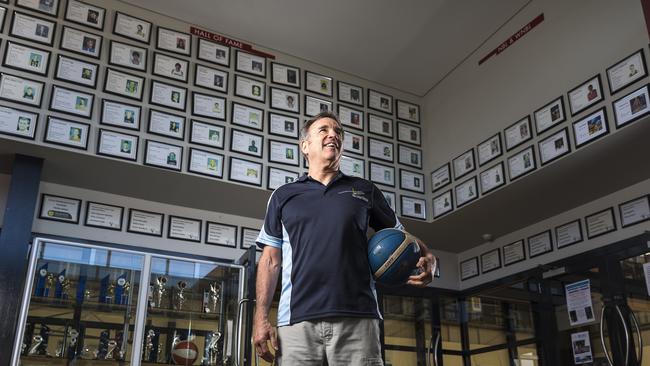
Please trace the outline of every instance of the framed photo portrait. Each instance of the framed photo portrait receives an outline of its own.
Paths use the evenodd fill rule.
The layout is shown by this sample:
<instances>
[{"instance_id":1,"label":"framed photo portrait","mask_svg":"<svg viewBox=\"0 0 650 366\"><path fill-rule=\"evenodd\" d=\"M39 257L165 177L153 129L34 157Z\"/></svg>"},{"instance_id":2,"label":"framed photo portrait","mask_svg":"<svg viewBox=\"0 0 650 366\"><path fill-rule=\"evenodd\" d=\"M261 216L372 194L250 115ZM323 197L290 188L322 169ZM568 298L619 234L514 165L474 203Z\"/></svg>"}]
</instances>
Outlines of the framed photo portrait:
<instances>
[{"instance_id":1,"label":"framed photo portrait","mask_svg":"<svg viewBox=\"0 0 650 366\"><path fill-rule=\"evenodd\" d=\"M416 172L410 171L404 169L400 169L400 189L421 193L424 193L425 189L424 175Z\"/></svg>"},{"instance_id":2,"label":"framed photo portrait","mask_svg":"<svg viewBox=\"0 0 650 366\"><path fill-rule=\"evenodd\" d=\"M266 78L266 59L263 57L237 50L236 49L236 55L235 70L264 78Z\"/></svg>"},{"instance_id":3,"label":"framed photo portrait","mask_svg":"<svg viewBox=\"0 0 650 366\"><path fill-rule=\"evenodd\" d=\"M9 34L14 37L52 46L56 27L56 22L24 13L14 11L11 23Z\"/></svg>"},{"instance_id":4,"label":"framed photo portrait","mask_svg":"<svg viewBox=\"0 0 650 366\"><path fill-rule=\"evenodd\" d=\"M363 156L364 154L364 136L359 134L354 133L349 131L344 131L344 138L342 143L343 147L343 151L347 153L351 153Z\"/></svg>"},{"instance_id":5,"label":"framed photo portrait","mask_svg":"<svg viewBox=\"0 0 650 366\"><path fill-rule=\"evenodd\" d=\"M28 72L43 76L47 75L48 73L51 52L45 50L9 41L6 43L5 52L2 66Z\"/></svg>"},{"instance_id":6,"label":"framed photo portrait","mask_svg":"<svg viewBox=\"0 0 650 366\"><path fill-rule=\"evenodd\" d=\"M181 32L158 26L157 29L157 37L156 48L160 50L171 52L187 56L191 56L191 35L188 33Z\"/></svg>"},{"instance_id":7,"label":"framed photo portrait","mask_svg":"<svg viewBox=\"0 0 650 366\"><path fill-rule=\"evenodd\" d=\"M398 144L398 163L417 168L422 168L422 150L410 147L402 144Z\"/></svg>"},{"instance_id":8,"label":"framed photo portrait","mask_svg":"<svg viewBox=\"0 0 650 366\"><path fill-rule=\"evenodd\" d=\"M140 130L141 112L141 106L105 99L102 99L102 106L100 120L100 124L118 127L138 131Z\"/></svg>"},{"instance_id":9,"label":"framed photo portrait","mask_svg":"<svg viewBox=\"0 0 650 366\"><path fill-rule=\"evenodd\" d=\"M395 168L391 166L385 165L370 161L369 165L370 175L370 181L379 184L392 187L395 187Z\"/></svg>"},{"instance_id":10,"label":"framed photo portrait","mask_svg":"<svg viewBox=\"0 0 650 366\"><path fill-rule=\"evenodd\" d=\"M224 155L208 151L190 148L190 153L188 171L194 173L219 179L223 178L224 162Z\"/></svg>"},{"instance_id":11,"label":"framed photo portrait","mask_svg":"<svg viewBox=\"0 0 650 366\"><path fill-rule=\"evenodd\" d=\"M9 135L34 140L36 129L38 124L39 114L19 109L4 106L0 106L0 134Z\"/></svg>"},{"instance_id":12,"label":"framed photo portrait","mask_svg":"<svg viewBox=\"0 0 650 366\"><path fill-rule=\"evenodd\" d=\"M99 71L99 65L97 64L59 54L57 60L56 71L54 75L54 79L70 83L95 89L97 85L97 78Z\"/></svg>"},{"instance_id":13,"label":"framed photo portrait","mask_svg":"<svg viewBox=\"0 0 650 366\"><path fill-rule=\"evenodd\" d=\"M458 179L475 170L476 166L475 165L474 153L474 149L471 149L452 160L454 171L454 179Z\"/></svg>"},{"instance_id":14,"label":"framed photo portrait","mask_svg":"<svg viewBox=\"0 0 650 366\"><path fill-rule=\"evenodd\" d=\"M237 226L207 221L206 224L205 243L208 244L221 246L233 248L236 248L237 230Z\"/></svg>"},{"instance_id":15,"label":"framed photo portrait","mask_svg":"<svg viewBox=\"0 0 650 366\"><path fill-rule=\"evenodd\" d=\"M393 97L387 94L381 93L372 89L368 89L368 107L371 109L383 112L389 114L393 115Z\"/></svg>"},{"instance_id":16,"label":"framed photo portrait","mask_svg":"<svg viewBox=\"0 0 650 366\"><path fill-rule=\"evenodd\" d=\"M478 198L478 190L476 177L473 177L459 184L454 187L454 195L456 199L456 207L459 208Z\"/></svg>"},{"instance_id":17,"label":"framed photo portrait","mask_svg":"<svg viewBox=\"0 0 650 366\"><path fill-rule=\"evenodd\" d=\"M237 125L261 131L263 131L264 121L264 111L261 109L242 104L235 102L232 103L231 123Z\"/></svg>"},{"instance_id":18,"label":"framed photo portrait","mask_svg":"<svg viewBox=\"0 0 650 366\"><path fill-rule=\"evenodd\" d=\"M333 111L332 106L332 102L330 101L314 97L309 95L305 95L305 115L309 117L313 117L319 113L327 111Z\"/></svg>"},{"instance_id":19,"label":"framed photo portrait","mask_svg":"<svg viewBox=\"0 0 650 366\"><path fill-rule=\"evenodd\" d=\"M361 159L348 156L342 154L340 162L340 169L344 174L365 179L365 161Z\"/></svg>"},{"instance_id":20,"label":"framed photo portrait","mask_svg":"<svg viewBox=\"0 0 650 366\"><path fill-rule=\"evenodd\" d=\"M230 67L230 47L220 44L208 41L204 39L198 38L197 59L209 62L226 67Z\"/></svg>"},{"instance_id":21,"label":"framed photo portrait","mask_svg":"<svg viewBox=\"0 0 650 366\"><path fill-rule=\"evenodd\" d=\"M328 76L323 75L308 71L305 71L305 90L318 94L333 97L333 78Z\"/></svg>"},{"instance_id":22,"label":"framed photo portrait","mask_svg":"<svg viewBox=\"0 0 650 366\"><path fill-rule=\"evenodd\" d=\"M81 91L69 89L55 85L52 85L52 89L50 97L50 110L91 119L94 101L94 94L79 92Z\"/></svg>"},{"instance_id":23,"label":"framed photo portrait","mask_svg":"<svg viewBox=\"0 0 650 366\"><path fill-rule=\"evenodd\" d=\"M183 147L152 140L146 140L144 163L146 165L158 167L177 171L181 171L183 159L182 155L183 151Z\"/></svg>"},{"instance_id":24,"label":"framed photo portrait","mask_svg":"<svg viewBox=\"0 0 650 366\"><path fill-rule=\"evenodd\" d=\"M452 195L452 190L448 190L433 198L433 216L434 220L437 219L454 210Z\"/></svg>"},{"instance_id":25,"label":"framed photo portrait","mask_svg":"<svg viewBox=\"0 0 650 366\"><path fill-rule=\"evenodd\" d=\"M398 132L397 137L398 141L413 144L419 146L421 145L421 130L419 127L411 125L405 123L397 122L397 128Z\"/></svg>"},{"instance_id":26,"label":"framed photo portrait","mask_svg":"<svg viewBox=\"0 0 650 366\"><path fill-rule=\"evenodd\" d=\"M394 153L394 143L368 137L368 153L369 157L386 161L391 162L395 162Z\"/></svg>"},{"instance_id":27,"label":"framed photo portrait","mask_svg":"<svg viewBox=\"0 0 650 366\"><path fill-rule=\"evenodd\" d=\"M338 87L337 95L338 101L347 103L352 104L358 106L364 106L363 94L364 96L363 88L359 86L339 81L337 81L337 89Z\"/></svg>"},{"instance_id":28,"label":"framed photo portrait","mask_svg":"<svg viewBox=\"0 0 650 366\"><path fill-rule=\"evenodd\" d=\"M273 112L268 112L269 126L269 133L273 135L298 139L299 129L299 117L285 115Z\"/></svg>"},{"instance_id":29,"label":"framed photo portrait","mask_svg":"<svg viewBox=\"0 0 650 366\"><path fill-rule=\"evenodd\" d=\"M180 140L184 140L185 122L185 117L181 115L176 115L157 110L150 108L149 111L149 121L147 131L148 133L172 138Z\"/></svg>"},{"instance_id":30,"label":"framed photo portrait","mask_svg":"<svg viewBox=\"0 0 650 366\"><path fill-rule=\"evenodd\" d=\"M397 204L396 195L394 192L384 191L386 190L381 190L381 192L388 205L393 211L393 212L397 213Z\"/></svg>"},{"instance_id":31,"label":"framed photo portrait","mask_svg":"<svg viewBox=\"0 0 650 366\"><path fill-rule=\"evenodd\" d=\"M237 96L252 100L263 103L265 103L266 99L266 83L253 79L245 77L235 74L235 85L234 94Z\"/></svg>"},{"instance_id":32,"label":"framed photo portrait","mask_svg":"<svg viewBox=\"0 0 650 366\"><path fill-rule=\"evenodd\" d=\"M271 74L271 83L287 86L295 88L301 89L300 68L275 62L271 62L272 73Z\"/></svg>"},{"instance_id":33,"label":"framed photo portrait","mask_svg":"<svg viewBox=\"0 0 650 366\"><path fill-rule=\"evenodd\" d=\"M36 107L40 108L42 100L43 90L45 83L42 82L4 73L0 73L0 99Z\"/></svg>"},{"instance_id":34,"label":"framed photo portrait","mask_svg":"<svg viewBox=\"0 0 650 366\"><path fill-rule=\"evenodd\" d=\"M606 72L608 80L610 92L612 95L638 80L648 76L643 48L630 55L608 68Z\"/></svg>"},{"instance_id":35,"label":"framed photo portrait","mask_svg":"<svg viewBox=\"0 0 650 366\"><path fill-rule=\"evenodd\" d=\"M86 150L88 146L88 139L90 128L89 124L62 119L57 117L49 116L46 123L46 128L44 136L44 142L70 147L83 150Z\"/></svg>"},{"instance_id":36,"label":"framed photo portrait","mask_svg":"<svg viewBox=\"0 0 650 366\"><path fill-rule=\"evenodd\" d=\"M143 19L137 18L118 11L115 14L113 26L113 33L120 36L148 44L150 43L152 23Z\"/></svg>"},{"instance_id":37,"label":"framed photo portrait","mask_svg":"<svg viewBox=\"0 0 650 366\"><path fill-rule=\"evenodd\" d=\"M530 116L526 116L508 127L504 131L505 143L506 151L509 151L533 138L532 133L531 125Z\"/></svg>"},{"instance_id":38,"label":"framed photo portrait","mask_svg":"<svg viewBox=\"0 0 650 366\"><path fill-rule=\"evenodd\" d=\"M382 136L391 138L391 140L394 136L393 120L392 119L370 113L368 113L368 131L371 133Z\"/></svg>"},{"instance_id":39,"label":"framed photo portrait","mask_svg":"<svg viewBox=\"0 0 650 366\"><path fill-rule=\"evenodd\" d=\"M218 69L199 64L195 64L194 85L219 92L223 93L227 93L228 89L229 72Z\"/></svg>"},{"instance_id":40,"label":"framed photo portrait","mask_svg":"<svg viewBox=\"0 0 650 366\"><path fill-rule=\"evenodd\" d=\"M426 200L408 196L402 195L400 196L401 204L400 208L402 216L423 220L426 220L427 214L426 204Z\"/></svg>"},{"instance_id":41,"label":"framed photo portrait","mask_svg":"<svg viewBox=\"0 0 650 366\"><path fill-rule=\"evenodd\" d=\"M623 127L631 122L635 121L648 114L650 110L649 106L650 96L648 84L644 86L621 98L613 102L614 113L616 125L617 128Z\"/></svg>"},{"instance_id":42,"label":"framed photo portrait","mask_svg":"<svg viewBox=\"0 0 650 366\"><path fill-rule=\"evenodd\" d=\"M155 75L174 80L180 81L186 83L188 80L188 71L189 63L188 61L157 52L154 52L153 69L152 73Z\"/></svg>"},{"instance_id":43,"label":"framed photo portrait","mask_svg":"<svg viewBox=\"0 0 650 366\"><path fill-rule=\"evenodd\" d=\"M504 185L505 181L504 167L503 162L501 162L481 172L479 176L481 192L484 195Z\"/></svg>"},{"instance_id":44,"label":"framed photo portrait","mask_svg":"<svg viewBox=\"0 0 650 366\"><path fill-rule=\"evenodd\" d=\"M120 71L110 68L106 68L106 73L104 81L104 92L141 101L142 99L145 78L132 74Z\"/></svg>"},{"instance_id":45,"label":"framed photo portrait","mask_svg":"<svg viewBox=\"0 0 650 366\"><path fill-rule=\"evenodd\" d=\"M161 82L156 80L152 80L151 85L150 98L149 102L152 104L182 111L186 111L187 88L177 86Z\"/></svg>"},{"instance_id":46,"label":"framed photo portrait","mask_svg":"<svg viewBox=\"0 0 650 366\"><path fill-rule=\"evenodd\" d=\"M540 162L542 166L571 152L568 129L564 128L538 143Z\"/></svg>"},{"instance_id":47,"label":"framed photo portrait","mask_svg":"<svg viewBox=\"0 0 650 366\"><path fill-rule=\"evenodd\" d=\"M600 75L600 73L568 92L568 97L569 105L572 117L585 110L591 106L603 100L604 99Z\"/></svg>"},{"instance_id":48,"label":"framed photo portrait","mask_svg":"<svg viewBox=\"0 0 650 366\"><path fill-rule=\"evenodd\" d=\"M343 126L350 127L359 130L364 131L364 112L361 110L354 109L341 104L337 104L338 111L338 115Z\"/></svg>"},{"instance_id":49,"label":"framed photo portrait","mask_svg":"<svg viewBox=\"0 0 650 366\"><path fill-rule=\"evenodd\" d=\"M396 102L397 118L403 120L415 123L420 123L420 106L412 103L397 99Z\"/></svg>"},{"instance_id":50,"label":"framed photo portrait","mask_svg":"<svg viewBox=\"0 0 650 366\"><path fill-rule=\"evenodd\" d=\"M58 17L59 0L16 0L16 6L35 11L41 13L56 17Z\"/></svg>"},{"instance_id":51,"label":"framed photo portrait","mask_svg":"<svg viewBox=\"0 0 650 366\"><path fill-rule=\"evenodd\" d=\"M508 168L510 177L510 181L517 179L535 170L536 168L535 154L534 153L533 146L529 146L529 147L512 156L508 157Z\"/></svg>"},{"instance_id":52,"label":"framed photo portrait","mask_svg":"<svg viewBox=\"0 0 650 366\"><path fill-rule=\"evenodd\" d=\"M137 161L138 146L139 140L138 136L104 129L100 129L99 131L97 147L97 155L107 156L132 161Z\"/></svg>"},{"instance_id":53,"label":"framed photo portrait","mask_svg":"<svg viewBox=\"0 0 650 366\"><path fill-rule=\"evenodd\" d=\"M270 106L271 108L294 113L300 113L300 97L299 93L287 90L274 87L270 87L270 91L271 95L270 100Z\"/></svg>"},{"instance_id":54,"label":"framed photo portrait","mask_svg":"<svg viewBox=\"0 0 650 366\"><path fill-rule=\"evenodd\" d=\"M564 107L563 97L562 96L552 101L543 107L534 112L536 132L538 135L565 121L566 117Z\"/></svg>"},{"instance_id":55,"label":"framed photo portrait","mask_svg":"<svg viewBox=\"0 0 650 366\"><path fill-rule=\"evenodd\" d=\"M482 166L502 155L501 135L502 134L498 133L484 141L478 145L477 149L478 155L478 162L479 166Z\"/></svg>"},{"instance_id":56,"label":"framed photo portrait","mask_svg":"<svg viewBox=\"0 0 650 366\"><path fill-rule=\"evenodd\" d=\"M208 147L220 149L224 149L225 133L225 127L223 126L200 121L195 120L191 120L190 137L189 139L191 143Z\"/></svg>"},{"instance_id":57,"label":"framed photo portrait","mask_svg":"<svg viewBox=\"0 0 650 366\"><path fill-rule=\"evenodd\" d=\"M262 186L262 174L263 164L249 160L238 158L231 156L229 160L229 176L227 180L260 187Z\"/></svg>"},{"instance_id":58,"label":"framed photo portrait","mask_svg":"<svg viewBox=\"0 0 650 366\"><path fill-rule=\"evenodd\" d=\"M115 66L119 66L145 72L147 68L147 49L112 40L110 41L109 64Z\"/></svg>"},{"instance_id":59,"label":"framed photo portrait","mask_svg":"<svg viewBox=\"0 0 650 366\"><path fill-rule=\"evenodd\" d=\"M226 98L201 93L192 91L192 115L210 118L225 121L226 119L226 113L227 103Z\"/></svg>"},{"instance_id":60,"label":"framed photo portrait","mask_svg":"<svg viewBox=\"0 0 650 366\"><path fill-rule=\"evenodd\" d=\"M432 172L431 175L432 188L434 192L442 188L451 182L451 174L450 165L451 164L447 163Z\"/></svg>"},{"instance_id":61,"label":"framed photo portrait","mask_svg":"<svg viewBox=\"0 0 650 366\"><path fill-rule=\"evenodd\" d=\"M77 0L68 0L64 20L75 23L100 30L104 30L104 25L106 10L105 8L90 4Z\"/></svg>"},{"instance_id":62,"label":"framed photo portrait","mask_svg":"<svg viewBox=\"0 0 650 366\"><path fill-rule=\"evenodd\" d=\"M299 179L299 174L295 172L269 166L268 168L267 185L267 189L274 190L285 184L294 182Z\"/></svg>"},{"instance_id":63,"label":"framed photo portrait","mask_svg":"<svg viewBox=\"0 0 650 366\"><path fill-rule=\"evenodd\" d=\"M230 151L236 152L261 158L263 155L263 147L264 137L261 135L254 134L231 128Z\"/></svg>"},{"instance_id":64,"label":"framed photo portrait","mask_svg":"<svg viewBox=\"0 0 650 366\"><path fill-rule=\"evenodd\" d=\"M289 143L277 140L273 140L269 139L269 162L277 163L282 164L294 166L299 166L299 151L298 144L294 143Z\"/></svg>"},{"instance_id":65,"label":"framed photo portrait","mask_svg":"<svg viewBox=\"0 0 650 366\"><path fill-rule=\"evenodd\" d=\"M60 46L61 49L82 55L98 59L100 58L101 54L103 38L102 36L87 32L68 26L63 26L63 32L61 37Z\"/></svg>"},{"instance_id":66,"label":"framed photo portrait","mask_svg":"<svg viewBox=\"0 0 650 366\"><path fill-rule=\"evenodd\" d=\"M603 107L602 108L591 114L573 123L573 132L575 147L578 148L596 140L608 134L609 130L606 109L607 108Z\"/></svg>"}]
</instances>

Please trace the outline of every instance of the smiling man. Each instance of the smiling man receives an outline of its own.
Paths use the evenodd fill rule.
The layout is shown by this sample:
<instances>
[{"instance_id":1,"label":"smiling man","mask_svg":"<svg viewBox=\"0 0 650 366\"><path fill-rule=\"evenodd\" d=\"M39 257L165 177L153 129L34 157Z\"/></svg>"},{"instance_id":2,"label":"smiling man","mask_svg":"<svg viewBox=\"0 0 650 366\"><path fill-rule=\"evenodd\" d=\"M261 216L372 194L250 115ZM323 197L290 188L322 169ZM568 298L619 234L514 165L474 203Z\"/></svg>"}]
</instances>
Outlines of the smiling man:
<instances>
[{"instance_id":1,"label":"smiling man","mask_svg":"<svg viewBox=\"0 0 650 366\"><path fill-rule=\"evenodd\" d=\"M300 147L309 162L308 174L275 190L269 201L264 224L257 239L257 245L263 249L257 272L257 301L254 322L254 341L257 353L268 362L274 360L268 342L276 350L277 364L286 366L337 365L382 365L379 334L380 315L373 281L367 257L367 229L402 228L401 224L377 187L369 181L340 173L339 166L342 152L343 130L337 116L330 112L323 112L308 120L301 130ZM409 278L408 284L425 287L431 280L432 257L424 245L419 243L424 254L417 266L423 271ZM277 332L268 319L270 306L280 273L282 277Z\"/></svg>"}]
</instances>

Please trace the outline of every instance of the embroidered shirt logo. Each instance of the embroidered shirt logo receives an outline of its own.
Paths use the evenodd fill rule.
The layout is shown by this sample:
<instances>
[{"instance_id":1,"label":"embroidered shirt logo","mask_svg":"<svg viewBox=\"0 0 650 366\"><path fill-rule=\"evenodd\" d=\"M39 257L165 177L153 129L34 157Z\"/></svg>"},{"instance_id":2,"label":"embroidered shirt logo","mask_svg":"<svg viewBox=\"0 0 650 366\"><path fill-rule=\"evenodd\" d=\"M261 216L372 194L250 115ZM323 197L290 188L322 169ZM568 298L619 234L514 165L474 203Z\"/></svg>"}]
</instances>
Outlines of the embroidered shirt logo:
<instances>
[{"instance_id":1,"label":"embroidered shirt logo","mask_svg":"<svg viewBox=\"0 0 650 366\"><path fill-rule=\"evenodd\" d=\"M369 202L367 198L365 196L365 192L356 190L357 189L352 188L352 190L344 191L339 192L338 194L351 193L352 195L352 197L362 200L366 202Z\"/></svg>"}]
</instances>

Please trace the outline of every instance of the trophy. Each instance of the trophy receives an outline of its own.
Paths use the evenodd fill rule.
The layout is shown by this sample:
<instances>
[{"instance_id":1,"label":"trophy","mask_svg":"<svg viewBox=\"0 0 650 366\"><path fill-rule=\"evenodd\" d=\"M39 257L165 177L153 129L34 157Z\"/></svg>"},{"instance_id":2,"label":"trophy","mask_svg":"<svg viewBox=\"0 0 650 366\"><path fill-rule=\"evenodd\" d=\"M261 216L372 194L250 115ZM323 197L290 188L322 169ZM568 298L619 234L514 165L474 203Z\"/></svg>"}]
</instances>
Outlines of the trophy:
<instances>
[{"instance_id":1,"label":"trophy","mask_svg":"<svg viewBox=\"0 0 650 366\"><path fill-rule=\"evenodd\" d=\"M116 336L115 340L118 348L117 353L113 352L113 358L117 360L123 361L125 356L126 352L124 341L124 333L123 331L119 331Z\"/></svg>"},{"instance_id":2,"label":"trophy","mask_svg":"<svg viewBox=\"0 0 650 366\"><path fill-rule=\"evenodd\" d=\"M201 363L202 366L216 366L218 363L218 359L220 355L218 344L221 337L221 333L217 332L209 332L206 336L204 346L204 354Z\"/></svg>"},{"instance_id":3,"label":"trophy","mask_svg":"<svg viewBox=\"0 0 650 366\"><path fill-rule=\"evenodd\" d=\"M109 340L107 343L107 350L105 356L102 358L106 360L113 358L115 358L113 354L117 346L117 342L114 340Z\"/></svg>"},{"instance_id":4,"label":"trophy","mask_svg":"<svg viewBox=\"0 0 650 366\"><path fill-rule=\"evenodd\" d=\"M161 305L163 296L166 290L165 286L167 282L167 278L163 276L160 276L155 279L153 286L152 301L152 307L157 307L158 309Z\"/></svg>"},{"instance_id":5,"label":"trophy","mask_svg":"<svg viewBox=\"0 0 650 366\"><path fill-rule=\"evenodd\" d=\"M146 334L144 351L143 360L145 362L157 362L158 356L161 351L159 345L160 331L150 328Z\"/></svg>"},{"instance_id":6,"label":"trophy","mask_svg":"<svg viewBox=\"0 0 650 366\"><path fill-rule=\"evenodd\" d=\"M184 292L187 286L187 282L180 280L176 285L175 300L174 300L172 305L174 310L182 310L186 300Z\"/></svg>"},{"instance_id":7,"label":"trophy","mask_svg":"<svg viewBox=\"0 0 650 366\"><path fill-rule=\"evenodd\" d=\"M99 359L107 359L108 355L109 346L110 332L109 330L105 330L100 333L98 348L96 352L96 358Z\"/></svg>"},{"instance_id":8,"label":"trophy","mask_svg":"<svg viewBox=\"0 0 650 366\"><path fill-rule=\"evenodd\" d=\"M117 278L117 285L115 288L115 304L126 305L128 301L128 293L130 289L130 283L126 279L126 272Z\"/></svg>"},{"instance_id":9,"label":"trophy","mask_svg":"<svg viewBox=\"0 0 650 366\"><path fill-rule=\"evenodd\" d=\"M99 302L104 303L110 303L112 299L112 295L110 294L109 293L109 286L112 286L109 284L110 280L110 275L106 275L101 279L100 283L99 298Z\"/></svg>"},{"instance_id":10,"label":"trophy","mask_svg":"<svg viewBox=\"0 0 650 366\"><path fill-rule=\"evenodd\" d=\"M28 354L31 355L47 355L47 349L50 330L51 329L44 324L41 324L41 329L40 327L39 335L35 335L33 338L33 344Z\"/></svg>"},{"instance_id":11,"label":"trophy","mask_svg":"<svg viewBox=\"0 0 650 366\"><path fill-rule=\"evenodd\" d=\"M45 263L39 268L37 280L36 282L34 295L38 297L46 297L47 295L45 294L47 277L48 273L48 263Z\"/></svg>"},{"instance_id":12,"label":"trophy","mask_svg":"<svg viewBox=\"0 0 650 366\"><path fill-rule=\"evenodd\" d=\"M28 349L31 349L31 346L34 334L34 329L35 327L33 323L27 323L21 349L21 355L25 355L26 353L24 352Z\"/></svg>"},{"instance_id":13,"label":"trophy","mask_svg":"<svg viewBox=\"0 0 650 366\"><path fill-rule=\"evenodd\" d=\"M64 291L64 284L65 286L67 280L66 277L66 269L63 269L59 274L57 277L56 285L55 290L55 297L61 299L63 299L65 294ZM67 288L69 288L69 280L67 283Z\"/></svg>"},{"instance_id":14,"label":"trophy","mask_svg":"<svg viewBox=\"0 0 650 366\"><path fill-rule=\"evenodd\" d=\"M208 291L204 291L203 304L203 311L206 313L217 313L217 304L219 300L220 296L220 289L218 284L215 282L210 284L210 288Z\"/></svg>"},{"instance_id":15,"label":"trophy","mask_svg":"<svg viewBox=\"0 0 650 366\"><path fill-rule=\"evenodd\" d=\"M46 275L45 286L43 294L43 297L48 297L49 295L50 290L53 286L55 281L54 275L51 273L47 273Z\"/></svg>"}]
</instances>

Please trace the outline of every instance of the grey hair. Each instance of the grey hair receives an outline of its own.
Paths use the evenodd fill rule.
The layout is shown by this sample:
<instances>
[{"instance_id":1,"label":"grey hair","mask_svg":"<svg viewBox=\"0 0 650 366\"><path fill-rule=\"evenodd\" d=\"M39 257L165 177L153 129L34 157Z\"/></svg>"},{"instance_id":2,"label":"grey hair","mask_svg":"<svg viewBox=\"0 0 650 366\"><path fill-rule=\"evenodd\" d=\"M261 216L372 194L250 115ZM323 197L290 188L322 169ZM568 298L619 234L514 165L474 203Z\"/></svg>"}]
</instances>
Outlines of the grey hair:
<instances>
[{"instance_id":1,"label":"grey hair","mask_svg":"<svg viewBox=\"0 0 650 366\"><path fill-rule=\"evenodd\" d=\"M329 118L335 121L338 126L343 133L343 127L341 123L337 114L333 112L327 111L323 111L325 112L321 112L305 122L300 131L300 141L307 140L309 133L309 128L316 122L321 119L325 118Z\"/></svg>"}]
</instances>

